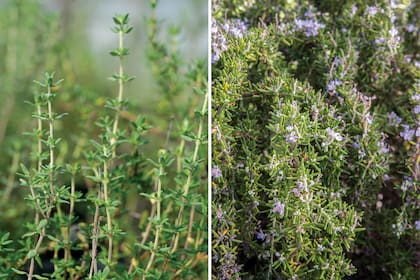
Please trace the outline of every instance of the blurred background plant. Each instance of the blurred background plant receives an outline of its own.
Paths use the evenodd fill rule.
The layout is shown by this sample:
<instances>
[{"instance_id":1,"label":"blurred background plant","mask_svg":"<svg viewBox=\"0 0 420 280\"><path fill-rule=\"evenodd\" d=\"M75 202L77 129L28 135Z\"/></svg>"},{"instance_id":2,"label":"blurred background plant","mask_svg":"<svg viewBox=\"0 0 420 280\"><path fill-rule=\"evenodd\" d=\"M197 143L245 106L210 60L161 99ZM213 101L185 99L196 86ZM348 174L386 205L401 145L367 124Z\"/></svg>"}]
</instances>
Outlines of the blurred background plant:
<instances>
[{"instance_id":1,"label":"blurred background plant","mask_svg":"<svg viewBox=\"0 0 420 280\"><path fill-rule=\"evenodd\" d=\"M142 2L134 1L90 3L83 1L31 1L4 1L0 3L1 49L4 54L0 60L0 76L2 87L0 110L0 217L0 275L10 280L29 273L33 259L33 278L79 279L89 276L93 279L107 279L118 276L127 279L147 278L172 279L201 279L207 277L207 174L205 166L207 153L207 93L207 35L207 1L160 1ZM112 15L129 11L130 20L116 16L113 21L118 29L119 20L127 20L123 46L118 43L119 37L110 31ZM45 78L33 84L47 71Z\"/></svg>"},{"instance_id":2,"label":"blurred background plant","mask_svg":"<svg viewBox=\"0 0 420 280\"><path fill-rule=\"evenodd\" d=\"M420 112L419 78L420 72L419 1L284 1L214 0L212 24L213 136L213 275L214 279L339 279L417 279L420 274L419 254L420 218L419 166Z\"/></svg>"}]
</instances>

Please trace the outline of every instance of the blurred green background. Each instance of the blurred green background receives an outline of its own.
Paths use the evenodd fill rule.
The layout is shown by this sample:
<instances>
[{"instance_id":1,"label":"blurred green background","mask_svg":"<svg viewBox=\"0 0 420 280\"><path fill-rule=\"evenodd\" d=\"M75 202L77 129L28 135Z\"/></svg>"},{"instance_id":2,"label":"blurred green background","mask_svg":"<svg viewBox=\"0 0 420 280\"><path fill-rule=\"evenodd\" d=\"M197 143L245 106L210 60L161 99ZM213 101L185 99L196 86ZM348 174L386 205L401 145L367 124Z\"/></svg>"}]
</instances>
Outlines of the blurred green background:
<instances>
[{"instance_id":1,"label":"blurred green background","mask_svg":"<svg viewBox=\"0 0 420 280\"><path fill-rule=\"evenodd\" d=\"M85 106L91 110L102 108L104 97L115 96L117 85L106 78L117 71L118 60L107 53L118 44L118 36L111 31L113 15L120 13L129 13L134 30L127 36L125 45L130 49L130 56L124 61L126 73L137 77L126 86L125 96L138 111L132 113L148 115L163 113L165 105L159 104L161 97L146 56L148 27L147 20L151 12L150 1L112 1L108 0L98 1L86 1L78 0L70 1L50 0L46 1L24 0L0 0L0 76L0 156L0 164L7 164L11 159L6 155L12 143L26 131L30 128L32 108L24 103L32 100L34 79L40 79L45 71L55 72L58 79L65 78L64 84L58 98L56 111L69 113L69 117L65 120L66 130L77 130L78 122L77 118ZM160 23L159 39L163 42L167 42L169 49L178 49L180 56L187 62L198 59L207 60L207 1L187 0L162 0L158 2L156 16ZM90 107L92 103L100 107ZM173 36L176 31L180 32Z\"/></svg>"}]
</instances>

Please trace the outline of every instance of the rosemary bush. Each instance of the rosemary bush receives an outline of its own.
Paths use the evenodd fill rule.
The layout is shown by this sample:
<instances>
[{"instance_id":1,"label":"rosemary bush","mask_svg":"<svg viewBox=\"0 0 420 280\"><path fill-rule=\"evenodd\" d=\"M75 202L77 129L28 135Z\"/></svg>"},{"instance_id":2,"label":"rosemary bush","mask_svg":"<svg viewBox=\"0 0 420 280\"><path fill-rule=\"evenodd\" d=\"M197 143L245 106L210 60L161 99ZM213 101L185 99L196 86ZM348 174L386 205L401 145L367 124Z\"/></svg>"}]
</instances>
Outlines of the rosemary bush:
<instances>
[{"instance_id":1,"label":"rosemary bush","mask_svg":"<svg viewBox=\"0 0 420 280\"><path fill-rule=\"evenodd\" d=\"M80 109L81 119L87 121L87 126L75 142L65 138L63 127L71 114L59 112L60 94L67 89L66 80L57 78L58 74L46 73L41 81L35 81L36 87L32 103L34 123L33 130L25 136L33 142L29 145L15 144L15 150L21 150L13 160L10 172L18 172L19 185L0 194L6 205L9 197L15 197L24 192L26 204L23 236L16 236L5 228L0 228L0 277L6 279L200 279L207 278L207 185L206 172L207 142L207 74L204 60L191 63L185 61L176 47L158 39L162 27L155 15L157 1L151 1L151 15L147 23L149 43L147 49L148 62L154 71L162 100L170 104L177 104L165 112L160 119L151 119L138 113L138 108L125 98L125 89L135 77L126 72L125 63L130 52L124 40L139 28L131 25L128 14L113 16L117 45L109 54L118 60L118 67L109 79L114 82L115 95L95 105L81 104L74 105L92 108L103 103L103 110L92 115ZM149 143L156 133L165 137L157 143L160 149L154 151L155 156L150 158ZM152 123L165 123L159 128L154 128Z\"/></svg>"},{"instance_id":2,"label":"rosemary bush","mask_svg":"<svg viewBox=\"0 0 420 280\"><path fill-rule=\"evenodd\" d=\"M419 189L419 101L420 49L418 17L420 10L418 1L279 1L245 1L213 0L212 5L212 137L213 141L212 188L212 246L213 279L417 279L420 271L419 256L420 218Z\"/></svg>"}]
</instances>

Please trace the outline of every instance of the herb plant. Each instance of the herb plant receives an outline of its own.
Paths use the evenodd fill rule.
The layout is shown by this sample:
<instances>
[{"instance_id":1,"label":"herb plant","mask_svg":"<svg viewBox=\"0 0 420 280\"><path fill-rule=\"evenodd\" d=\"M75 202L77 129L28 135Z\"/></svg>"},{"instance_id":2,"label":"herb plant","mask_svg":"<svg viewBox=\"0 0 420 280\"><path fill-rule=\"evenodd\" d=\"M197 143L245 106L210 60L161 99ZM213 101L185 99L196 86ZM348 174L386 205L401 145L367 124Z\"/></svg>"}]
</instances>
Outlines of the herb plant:
<instances>
[{"instance_id":1,"label":"herb plant","mask_svg":"<svg viewBox=\"0 0 420 280\"><path fill-rule=\"evenodd\" d=\"M63 137L63 124L72 113L57 113L61 94L66 88L66 80L56 78L58 74L46 72L42 81L35 81L36 88L32 104L34 123L33 131L25 135L33 144L22 147L16 144L15 149L21 151L14 157L10 172L18 172L10 180L19 179L19 184L1 193L3 202L24 192L27 206L23 236L15 236L0 228L0 276L9 279L200 279L207 277L207 180L206 171L207 139L207 79L205 63L201 60L187 65L176 48L158 39L161 27L155 15L157 1L151 1L152 14L147 25L149 42L148 51L149 62L158 75L164 74L168 79L157 79L158 91L164 93L160 96L166 103L175 102L174 95L179 97L174 108L161 118L162 128L155 128L151 125L157 121L138 114L137 109L125 96L125 89L135 77L128 74L124 64L130 52L124 39L138 28L131 25L128 14L113 16L114 26L112 30L118 35L118 45L109 54L118 59L118 69L110 78L115 84L115 97L106 99L102 112L89 117L88 123L95 123L95 128L87 128L75 143ZM164 138L154 156L150 158L149 143L156 130L163 132ZM67 149L70 142L75 144L72 153Z\"/></svg>"},{"instance_id":2,"label":"herb plant","mask_svg":"<svg viewBox=\"0 0 420 280\"><path fill-rule=\"evenodd\" d=\"M419 219L418 161L419 131L418 114L419 66L417 53L419 49L418 26L419 3L399 1L348 1L342 4L335 1L216 1L212 2L212 137L213 141L212 188L212 279L415 279L419 273L418 255Z\"/></svg>"}]
</instances>

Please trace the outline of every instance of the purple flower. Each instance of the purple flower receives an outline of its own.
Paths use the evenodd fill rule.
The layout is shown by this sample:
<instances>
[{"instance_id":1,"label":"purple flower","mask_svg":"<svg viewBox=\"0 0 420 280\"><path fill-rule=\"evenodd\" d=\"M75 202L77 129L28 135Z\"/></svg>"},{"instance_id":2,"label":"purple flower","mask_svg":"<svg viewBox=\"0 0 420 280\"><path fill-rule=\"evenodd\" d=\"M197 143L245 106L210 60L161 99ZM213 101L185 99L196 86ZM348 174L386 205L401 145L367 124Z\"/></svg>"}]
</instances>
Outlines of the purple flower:
<instances>
[{"instance_id":1,"label":"purple flower","mask_svg":"<svg viewBox=\"0 0 420 280\"><path fill-rule=\"evenodd\" d=\"M286 129L288 132L286 135L286 142L291 144L295 144L300 136L294 131L294 127L289 125L289 126L286 127Z\"/></svg>"},{"instance_id":2,"label":"purple flower","mask_svg":"<svg viewBox=\"0 0 420 280\"><path fill-rule=\"evenodd\" d=\"M308 10L304 13L305 18L306 17L314 17L315 15L312 11Z\"/></svg>"},{"instance_id":3,"label":"purple flower","mask_svg":"<svg viewBox=\"0 0 420 280\"><path fill-rule=\"evenodd\" d=\"M369 6L366 10L368 15L373 16L377 14L378 10L378 8L374 6Z\"/></svg>"},{"instance_id":4,"label":"purple flower","mask_svg":"<svg viewBox=\"0 0 420 280\"><path fill-rule=\"evenodd\" d=\"M216 21L213 17L212 20L211 27L212 47L212 63L213 63L219 60L220 56L224 51L228 49L227 39L226 38L222 28L221 27Z\"/></svg>"},{"instance_id":5,"label":"purple flower","mask_svg":"<svg viewBox=\"0 0 420 280\"><path fill-rule=\"evenodd\" d=\"M411 99L414 101L420 101L420 94L416 94L412 96L411 95Z\"/></svg>"},{"instance_id":6,"label":"purple flower","mask_svg":"<svg viewBox=\"0 0 420 280\"><path fill-rule=\"evenodd\" d=\"M221 176L222 178L222 172L218 166L216 164L214 167L213 165L211 172L211 176L216 179L220 178Z\"/></svg>"},{"instance_id":7,"label":"purple flower","mask_svg":"<svg viewBox=\"0 0 420 280\"><path fill-rule=\"evenodd\" d=\"M231 268L233 274L236 274L240 272L240 267L239 265L235 263ZM240 278L236 278L238 279L240 280Z\"/></svg>"},{"instance_id":8,"label":"purple flower","mask_svg":"<svg viewBox=\"0 0 420 280\"><path fill-rule=\"evenodd\" d=\"M417 29L415 25L413 24L408 24L406 28L407 30L407 32L411 33L415 31Z\"/></svg>"},{"instance_id":9,"label":"purple flower","mask_svg":"<svg viewBox=\"0 0 420 280\"><path fill-rule=\"evenodd\" d=\"M379 140L378 145L381 149L382 154L383 153L387 153L389 152L389 148L387 144L383 141L380 141Z\"/></svg>"},{"instance_id":10,"label":"purple flower","mask_svg":"<svg viewBox=\"0 0 420 280\"><path fill-rule=\"evenodd\" d=\"M368 124L372 124L373 120L373 117L370 113L369 111L365 116L366 121Z\"/></svg>"},{"instance_id":11,"label":"purple flower","mask_svg":"<svg viewBox=\"0 0 420 280\"><path fill-rule=\"evenodd\" d=\"M335 91L337 86L341 85L343 83L339 80L335 79L331 81L327 84L327 90L331 92Z\"/></svg>"},{"instance_id":12,"label":"purple flower","mask_svg":"<svg viewBox=\"0 0 420 280\"><path fill-rule=\"evenodd\" d=\"M385 42L385 38L382 36L376 39L374 40L376 41L374 41L376 45L380 45L384 43Z\"/></svg>"},{"instance_id":13,"label":"purple flower","mask_svg":"<svg viewBox=\"0 0 420 280\"><path fill-rule=\"evenodd\" d=\"M390 2L390 6L392 10L393 9L397 8L397 4L395 0L391 0Z\"/></svg>"},{"instance_id":14,"label":"purple flower","mask_svg":"<svg viewBox=\"0 0 420 280\"><path fill-rule=\"evenodd\" d=\"M400 36L397 35L399 34L397 28L395 26L391 26L393 27L389 30L389 33L391 37L392 38L397 42L401 41L400 40Z\"/></svg>"},{"instance_id":15,"label":"purple flower","mask_svg":"<svg viewBox=\"0 0 420 280\"><path fill-rule=\"evenodd\" d=\"M212 256L213 261L218 262L220 259L220 255L216 253L213 253Z\"/></svg>"},{"instance_id":16,"label":"purple flower","mask_svg":"<svg viewBox=\"0 0 420 280\"><path fill-rule=\"evenodd\" d=\"M353 17L356 13L358 9L358 8L354 3L351 7L351 13Z\"/></svg>"},{"instance_id":17,"label":"purple flower","mask_svg":"<svg viewBox=\"0 0 420 280\"><path fill-rule=\"evenodd\" d=\"M395 22L397 18L395 15L392 15L390 19L391 21L391 23L395 23Z\"/></svg>"},{"instance_id":18,"label":"purple flower","mask_svg":"<svg viewBox=\"0 0 420 280\"><path fill-rule=\"evenodd\" d=\"M341 135L330 128L327 128L326 130L328 138L331 140L343 141L343 137Z\"/></svg>"},{"instance_id":19,"label":"purple flower","mask_svg":"<svg viewBox=\"0 0 420 280\"><path fill-rule=\"evenodd\" d=\"M293 131L289 133L286 136L286 142L293 144L296 143L298 138L295 132Z\"/></svg>"},{"instance_id":20,"label":"purple flower","mask_svg":"<svg viewBox=\"0 0 420 280\"><path fill-rule=\"evenodd\" d=\"M366 156L366 152L362 149L361 148L358 152L359 159L364 158Z\"/></svg>"},{"instance_id":21,"label":"purple flower","mask_svg":"<svg viewBox=\"0 0 420 280\"><path fill-rule=\"evenodd\" d=\"M232 35L232 36L242 38L247 32L248 27L247 26L241 19L233 19L225 22L223 26L225 32Z\"/></svg>"},{"instance_id":22,"label":"purple flower","mask_svg":"<svg viewBox=\"0 0 420 280\"><path fill-rule=\"evenodd\" d=\"M413 185L412 178L410 177L407 178L402 182L401 187L400 187L403 192L405 192L409 189L412 189L413 187Z\"/></svg>"},{"instance_id":23,"label":"purple flower","mask_svg":"<svg viewBox=\"0 0 420 280\"><path fill-rule=\"evenodd\" d=\"M296 30L299 31L304 31L306 36L306 37L310 37L317 36L319 32L319 29L325 28L325 24L320 23L315 19L303 19L305 20L299 19L295 19L294 24L295 22Z\"/></svg>"},{"instance_id":24,"label":"purple flower","mask_svg":"<svg viewBox=\"0 0 420 280\"><path fill-rule=\"evenodd\" d=\"M420 105L416 105L413 110L414 114L416 114L416 115L420 113Z\"/></svg>"},{"instance_id":25,"label":"purple flower","mask_svg":"<svg viewBox=\"0 0 420 280\"><path fill-rule=\"evenodd\" d=\"M360 143L358 142L354 142L352 143L352 147L353 147L357 149L361 148L360 147Z\"/></svg>"},{"instance_id":26,"label":"purple flower","mask_svg":"<svg viewBox=\"0 0 420 280\"><path fill-rule=\"evenodd\" d=\"M234 275L239 273L241 268L240 267L236 262L236 256L235 256L229 252L227 252L222 259L221 271L220 271L218 279L226 280L235 279L241 279L238 277L233 277Z\"/></svg>"},{"instance_id":27,"label":"purple flower","mask_svg":"<svg viewBox=\"0 0 420 280\"><path fill-rule=\"evenodd\" d=\"M420 231L420 220L416 220L414 224L417 231Z\"/></svg>"},{"instance_id":28,"label":"purple flower","mask_svg":"<svg viewBox=\"0 0 420 280\"><path fill-rule=\"evenodd\" d=\"M295 197L300 197L301 195L300 190L298 188L294 188L290 191L294 194Z\"/></svg>"},{"instance_id":29,"label":"purple flower","mask_svg":"<svg viewBox=\"0 0 420 280\"><path fill-rule=\"evenodd\" d=\"M216 213L216 218L220 221L225 221L224 214L222 209L220 205L219 205L217 210Z\"/></svg>"},{"instance_id":30,"label":"purple flower","mask_svg":"<svg viewBox=\"0 0 420 280\"><path fill-rule=\"evenodd\" d=\"M212 53L212 64L220 59L221 54L229 48L228 41L226 35L230 35L236 37L242 38L246 34L247 30L247 26L242 20L238 19L234 19L226 21L223 25L218 24L214 18L212 18L211 28L212 46L211 45Z\"/></svg>"},{"instance_id":31,"label":"purple flower","mask_svg":"<svg viewBox=\"0 0 420 280\"><path fill-rule=\"evenodd\" d=\"M256 237L257 239L262 241L263 240L265 239L265 235L262 230L259 230L259 232L257 232L257 236Z\"/></svg>"},{"instance_id":32,"label":"purple flower","mask_svg":"<svg viewBox=\"0 0 420 280\"><path fill-rule=\"evenodd\" d=\"M395 112L392 112L387 114L388 122L392 125L398 125L400 124L402 120Z\"/></svg>"},{"instance_id":33,"label":"purple flower","mask_svg":"<svg viewBox=\"0 0 420 280\"><path fill-rule=\"evenodd\" d=\"M218 241L221 242L222 242L226 239L227 239L226 235L223 233L221 233L218 237Z\"/></svg>"},{"instance_id":34,"label":"purple flower","mask_svg":"<svg viewBox=\"0 0 420 280\"><path fill-rule=\"evenodd\" d=\"M297 181L296 184L299 191L306 190L307 188L307 180L305 176L302 181Z\"/></svg>"},{"instance_id":35,"label":"purple flower","mask_svg":"<svg viewBox=\"0 0 420 280\"><path fill-rule=\"evenodd\" d=\"M404 129L404 131L400 132L400 136L405 140L408 141L412 140L412 137L413 139L415 133L414 129L410 129L409 125L402 125Z\"/></svg>"},{"instance_id":36,"label":"purple flower","mask_svg":"<svg viewBox=\"0 0 420 280\"><path fill-rule=\"evenodd\" d=\"M275 199L274 206L272 210L273 213L279 213L282 218L284 215L285 205L279 201L280 200Z\"/></svg>"}]
</instances>

